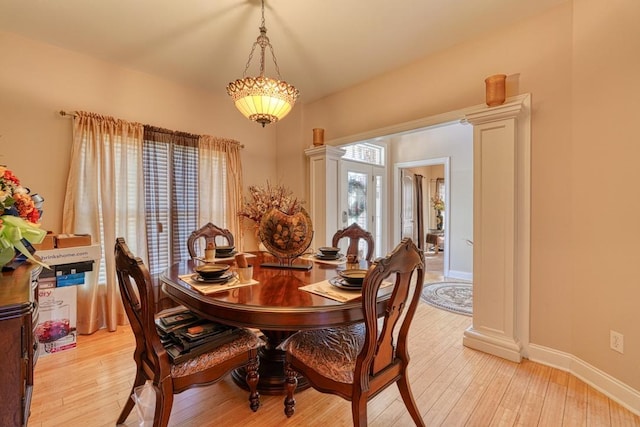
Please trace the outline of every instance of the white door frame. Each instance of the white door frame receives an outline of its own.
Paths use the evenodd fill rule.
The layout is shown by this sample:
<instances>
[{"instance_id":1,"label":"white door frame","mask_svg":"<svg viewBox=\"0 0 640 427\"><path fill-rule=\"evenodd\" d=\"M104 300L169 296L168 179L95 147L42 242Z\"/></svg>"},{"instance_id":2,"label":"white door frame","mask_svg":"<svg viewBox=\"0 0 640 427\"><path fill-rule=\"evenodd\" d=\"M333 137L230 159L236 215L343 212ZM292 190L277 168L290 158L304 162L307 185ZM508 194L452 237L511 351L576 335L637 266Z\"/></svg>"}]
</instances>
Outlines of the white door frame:
<instances>
[{"instance_id":1,"label":"white door frame","mask_svg":"<svg viewBox=\"0 0 640 427\"><path fill-rule=\"evenodd\" d=\"M399 242L401 238L401 223L400 212L402 211L401 200L401 169L412 168L427 166L444 165L445 193L447 200L449 204L451 199L450 186L450 157L440 157L407 162L395 163L393 171L393 183L395 187L394 196L394 210L397 214L393 214L393 242ZM450 209L444 209L445 222L446 226L444 232L445 243L443 254L443 274L445 277L449 275L450 237ZM426 227L425 228L425 237L426 235Z\"/></svg>"}]
</instances>

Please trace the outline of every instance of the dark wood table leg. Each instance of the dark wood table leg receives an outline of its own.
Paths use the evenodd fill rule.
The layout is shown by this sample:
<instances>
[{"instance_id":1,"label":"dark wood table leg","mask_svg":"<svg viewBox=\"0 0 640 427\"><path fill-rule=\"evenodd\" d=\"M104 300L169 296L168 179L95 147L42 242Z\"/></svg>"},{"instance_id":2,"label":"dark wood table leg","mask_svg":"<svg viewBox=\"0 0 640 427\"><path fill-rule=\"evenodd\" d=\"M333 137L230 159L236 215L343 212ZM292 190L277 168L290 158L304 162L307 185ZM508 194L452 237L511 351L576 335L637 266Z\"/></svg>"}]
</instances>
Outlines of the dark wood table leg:
<instances>
[{"instance_id":1,"label":"dark wood table leg","mask_svg":"<svg viewBox=\"0 0 640 427\"><path fill-rule=\"evenodd\" d=\"M267 344L259 349L258 353L260 362L259 369L258 393L268 395L282 395L286 394L284 368L285 352L277 349L278 345L295 332L289 331L266 331L262 330L263 334L267 337ZM232 378L236 384L243 388L249 390L245 380L246 374L244 367L232 371ZM296 391L300 391L309 388L309 384L305 377L299 375Z\"/></svg>"}]
</instances>

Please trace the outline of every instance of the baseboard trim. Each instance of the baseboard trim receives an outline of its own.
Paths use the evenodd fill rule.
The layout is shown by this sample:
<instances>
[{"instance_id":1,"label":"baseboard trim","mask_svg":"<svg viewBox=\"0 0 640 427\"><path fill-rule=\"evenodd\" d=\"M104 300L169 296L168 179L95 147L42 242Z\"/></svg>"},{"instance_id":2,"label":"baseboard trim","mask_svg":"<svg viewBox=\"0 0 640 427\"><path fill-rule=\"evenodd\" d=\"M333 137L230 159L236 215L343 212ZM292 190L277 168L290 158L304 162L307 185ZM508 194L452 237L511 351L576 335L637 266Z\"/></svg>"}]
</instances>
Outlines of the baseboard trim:
<instances>
[{"instance_id":1,"label":"baseboard trim","mask_svg":"<svg viewBox=\"0 0 640 427\"><path fill-rule=\"evenodd\" d=\"M570 354L546 347L533 344L529 344L529 360L559 369L572 374L618 403L635 414L640 416L640 391L636 390L601 370Z\"/></svg>"},{"instance_id":2,"label":"baseboard trim","mask_svg":"<svg viewBox=\"0 0 640 427\"><path fill-rule=\"evenodd\" d=\"M522 349L520 343L515 342L503 336L494 335L475 329L471 326L464 331L463 338L463 345L467 347L487 353L515 362L520 362L522 357Z\"/></svg>"},{"instance_id":3,"label":"baseboard trim","mask_svg":"<svg viewBox=\"0 0 640 427\"><path fill-rule=\"evenodd\" d=\"M457 279L472 282L473 278L473 273L461 271L449 270L449 271L446 277L449 278Z\"/></svg>"}]
</instances>

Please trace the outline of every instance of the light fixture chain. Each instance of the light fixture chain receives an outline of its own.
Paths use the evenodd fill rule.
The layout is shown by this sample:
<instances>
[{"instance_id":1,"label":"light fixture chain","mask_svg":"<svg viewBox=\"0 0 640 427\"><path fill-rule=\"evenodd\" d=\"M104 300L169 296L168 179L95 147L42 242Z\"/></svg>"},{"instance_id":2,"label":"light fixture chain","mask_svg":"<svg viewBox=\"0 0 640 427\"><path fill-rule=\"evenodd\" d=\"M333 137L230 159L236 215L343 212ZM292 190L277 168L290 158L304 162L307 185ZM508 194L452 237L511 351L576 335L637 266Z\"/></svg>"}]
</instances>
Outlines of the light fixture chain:
<instances>
[{"instance_id":1,"label":"light fixture chain","mask_svg":"<svg viewBox=\"0 0 640 427\"><path fill-rule=\"evenodd\" d=\"M249 69L254 53L255 49L258 44L257 40L256 42L253 43L251 51L243 73L243 78L246 77L247 73L248 68Z\"/></svg>"},{"instance_id":2,"label":"light fixture chain","mask_svg":"<svg viewBox=\"0 0 640 427\"><path fill-rule=\"evenodd\" d=\"M271 52L275 67L277 75L279 80L282 80L282 78L280 74L278 63L275 55L274 50L271 44L269 44L269 47Z\"/></svg>"}]
</instances>

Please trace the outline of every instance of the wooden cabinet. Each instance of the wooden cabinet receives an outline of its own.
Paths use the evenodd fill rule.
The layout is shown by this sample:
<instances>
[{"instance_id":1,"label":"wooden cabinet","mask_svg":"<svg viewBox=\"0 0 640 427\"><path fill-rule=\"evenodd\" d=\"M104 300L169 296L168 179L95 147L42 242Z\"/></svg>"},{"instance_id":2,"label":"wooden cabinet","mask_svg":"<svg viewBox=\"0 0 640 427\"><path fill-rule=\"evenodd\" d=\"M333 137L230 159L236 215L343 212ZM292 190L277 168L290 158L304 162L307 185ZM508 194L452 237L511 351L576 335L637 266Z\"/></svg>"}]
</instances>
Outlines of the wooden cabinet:
<instances>
[{"instance_id":1,"label":"wooden cabinet","mask_svg":"<svg viewBox=\"0 0 640 427\"><path fill-rule=\"evenodd\" d=\"M6 427L21 426L26 426L30 410L30 404L34 378L33 373L37 356L34 329L37 323L38 309L38 298L37 279L42 267L35 264L26 263L14 270L2 272L0 278L0 348L3 356L0 365L0 403L0 426Z\"/></svg>"}]
</instances>

